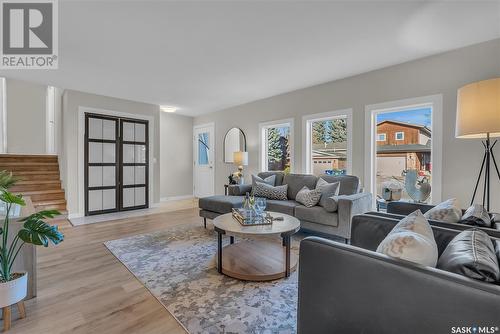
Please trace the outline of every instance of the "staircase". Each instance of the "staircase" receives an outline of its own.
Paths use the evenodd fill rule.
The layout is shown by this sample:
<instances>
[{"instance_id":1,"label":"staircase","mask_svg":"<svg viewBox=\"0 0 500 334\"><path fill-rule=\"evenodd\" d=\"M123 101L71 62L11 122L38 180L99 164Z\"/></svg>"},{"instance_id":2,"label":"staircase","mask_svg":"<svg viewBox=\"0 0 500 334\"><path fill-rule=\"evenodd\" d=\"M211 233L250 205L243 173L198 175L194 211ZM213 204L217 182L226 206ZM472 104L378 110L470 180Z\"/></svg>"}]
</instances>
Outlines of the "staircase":
<instances>
[{"instance_id":1,"label":"staircase","mask_svg":"<svg viewBox=\"0 0 500 334\"><path fill-rule=\"evenodd\" d=\"M66 206L65 193L61 186L58 159L56 155L22 155L0 154L0 170L6 170L12 172L19 180L13 187L9 189L12 193L19 194L30 197L36 210L50 210L54 209L59 211L63 214L66 214Z\"/></svg>"}]
</instances>

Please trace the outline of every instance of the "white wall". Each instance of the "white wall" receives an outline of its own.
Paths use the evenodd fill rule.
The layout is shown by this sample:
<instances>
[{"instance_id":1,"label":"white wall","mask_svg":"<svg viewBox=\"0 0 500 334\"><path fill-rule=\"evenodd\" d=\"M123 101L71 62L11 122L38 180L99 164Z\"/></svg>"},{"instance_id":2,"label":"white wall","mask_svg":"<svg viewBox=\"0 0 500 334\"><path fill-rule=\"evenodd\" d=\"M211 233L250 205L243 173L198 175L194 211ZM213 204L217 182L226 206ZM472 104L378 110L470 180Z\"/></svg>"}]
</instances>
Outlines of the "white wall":
<instances>
[{"instance_id":1,"label":"white wall","mask_svg":"<svg viewBox=\"0 0 500 334\"><path fill-rule=\"evenodd\" d=\"M302 160L302 115L353 108L353 173L363 179L364 173L364 160L368 153L364 151L365 130L365 105L438 94L443 94L443 159L442 198L457 197L464 207L468 206L483 153L482 146L479 140L456 139L454 135L456 103L456 93L458 88L468 83L500 76L500 39L476 45L339 80L303 89L204 115L195 118L194 124L216 122L216 193L223 194L223 185L234 168L233 164L224 164L222 158L223 136L228 129L234 126L240 127L247 136L247 145L249 153L249 165L246 169L247 173L258 173L258 154L259 148L258 123L280 119L295 118L295 152L294 163L296 172L303 171ZM492 184L492 206L494 210L500 210L500 183L496 179ZM496 156L500 158L500 145L496 145Z\"/></svg>"},{"instance_id":2,"label":"white wall","mask_svg":"<svg viewBox=\"0 0 500 334\"><path fill-rule=\"evenodd\" d=\"M22 154L46 154L46 104L47 86L41 85L19 80L6 78L6 85L7 137L7 153Z\"/></svg>"},{"instance_id":3,"label":"white wall","mask_svg":"<svg viewBox=\"0 0 500 334\"><path fill-rule=\"evenodd\" d=\"M182 197L188 197L193 195L193 146L192 142L193 130L193 118L170 113L160 112L160 162L161 166L160 181L161 184L160 193L161 200L167 200Z\"/></svg>"}]
</instances>

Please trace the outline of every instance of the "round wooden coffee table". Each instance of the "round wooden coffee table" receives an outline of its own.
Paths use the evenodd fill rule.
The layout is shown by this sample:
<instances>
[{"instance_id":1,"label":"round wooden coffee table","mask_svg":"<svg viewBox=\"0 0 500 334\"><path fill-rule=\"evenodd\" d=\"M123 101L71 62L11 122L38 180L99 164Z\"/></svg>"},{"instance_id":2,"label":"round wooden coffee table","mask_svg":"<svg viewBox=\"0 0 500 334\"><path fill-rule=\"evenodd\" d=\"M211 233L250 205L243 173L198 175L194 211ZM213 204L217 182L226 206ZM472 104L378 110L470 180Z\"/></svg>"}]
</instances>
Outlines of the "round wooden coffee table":
<instances>
[{"instance_id":1,"label":"round wooden coffee table","mask_svg":"<svg viewBox=\"0 0 500 334\"><path fill-rule=\"evenodd\" d=\"M291 236L300 229L300 223L298 219L292 216L275 212L269 212L274 217L283 217L283 220L275 220L272 225L243 226L233 218L231 213L226 214L216 217L214 221L214 228L218 236L217 265L218 272L237 279L252 281L268 281L290 276L290 272L296 268L298 257L290 252L291 242ZM222 244L224 235L230 236L230 243L223 248ZM279 235L282 239L281 243L271 238L256 238L260 237L271 237ZM235 243L235 236L244 238Z\"/></svg>"}]
</instances>

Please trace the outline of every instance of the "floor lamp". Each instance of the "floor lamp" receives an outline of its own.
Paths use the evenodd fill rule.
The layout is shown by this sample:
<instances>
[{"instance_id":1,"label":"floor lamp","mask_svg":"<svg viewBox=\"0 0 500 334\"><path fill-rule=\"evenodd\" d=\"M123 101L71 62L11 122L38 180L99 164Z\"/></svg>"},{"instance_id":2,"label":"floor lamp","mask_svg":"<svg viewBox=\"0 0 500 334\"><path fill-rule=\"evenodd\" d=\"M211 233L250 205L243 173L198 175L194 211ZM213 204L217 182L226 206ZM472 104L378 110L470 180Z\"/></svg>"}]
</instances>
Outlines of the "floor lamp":
<instances>
[{"instance_id":1,"label":"floor lamp","mask_svg":"<svg viewBox=\"0 0 500 334\"><path fill-rule=\"evenodd\" d=\"M494 78L469 84L459 89L457 95L456 138L479 138L484 139L482 142L484 148L484 152L480 170L474 189L471 204L474 202L480 183L483 174L484 172L482 204L489 212L490 208L490 176L493 171L494 176L491 178L500 180L499 166L494 155L494 148L498 141L490 138L500 137L500 78Z\"/></svg>"}]
</instances>

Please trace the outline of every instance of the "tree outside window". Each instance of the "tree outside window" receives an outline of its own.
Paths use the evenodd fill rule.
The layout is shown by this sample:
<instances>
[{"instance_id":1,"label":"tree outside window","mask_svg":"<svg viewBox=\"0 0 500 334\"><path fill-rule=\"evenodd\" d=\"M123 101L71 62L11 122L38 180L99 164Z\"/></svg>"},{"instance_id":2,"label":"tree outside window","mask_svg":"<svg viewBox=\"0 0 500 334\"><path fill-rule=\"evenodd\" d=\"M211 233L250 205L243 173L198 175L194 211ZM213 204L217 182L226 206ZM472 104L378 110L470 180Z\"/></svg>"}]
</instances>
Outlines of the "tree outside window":
<instances>
[{"instance_id":1,"label":"tree outside window","mask_svg":"<svg viewBox=\"0 0 500 334\"><path fill-rule=\"evenodd\" d=\"M281 127L271 127L266 129L267 133L267 171L290 171L290 126L283 126Z\"/></svg>"}]
</instances>

